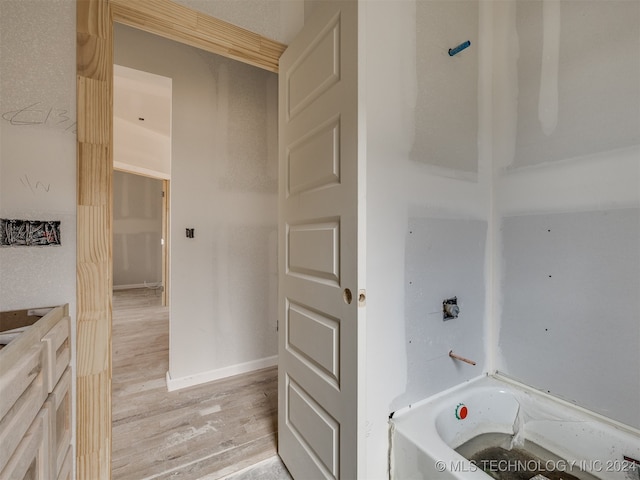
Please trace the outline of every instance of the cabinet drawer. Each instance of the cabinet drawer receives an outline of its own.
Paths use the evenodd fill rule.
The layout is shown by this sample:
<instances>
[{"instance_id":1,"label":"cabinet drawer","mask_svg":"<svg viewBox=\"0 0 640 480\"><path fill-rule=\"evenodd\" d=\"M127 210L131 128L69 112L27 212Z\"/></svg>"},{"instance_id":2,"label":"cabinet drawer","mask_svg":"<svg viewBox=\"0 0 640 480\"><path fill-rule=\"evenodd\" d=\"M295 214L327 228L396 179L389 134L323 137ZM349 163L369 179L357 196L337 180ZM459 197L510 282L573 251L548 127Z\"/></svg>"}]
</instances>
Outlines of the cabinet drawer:
<instances>
[{"instance_id":1,"label":"cabinet drawer","mask_svg":"<svg viewBox=\"0 0 640 480\"><path fill-rule=\"evenodd\" d=\"M52 463L51 470L53 473L53 478L60 474L71 439L71 369L67 368L61 379L47 399L44 406L49 410L50 422L50 430Z\"/></svg>"},{"instance_id":2,"label":"cabinet drawer","mask_svg":"<svg viewBox=\"0 0 640 480\"><path fill-rule=\"evenodd\" d=\"M47 362L46 361L47 369L48 393L51 393L63 374L70 362L71 355L70 344L70 318L66 315L48 332L43 336L42 341L45 346Z\"/></svg>"},{"instance_id":3,"label":"cabinet drawer","mask_svg":"<svg viewBox=\"0 0 640 480\"><path fill-rule=\"evenodd\" d=\"M0 475L0 480L49 480L51 477L49 467L50 467L48 446L49 426L48 409L43 409L36 417L24 436L18 446Z\"/></svg>"},{"instance_id":4,"label":"cabinet drawer","mask_svg":"<svg viewBox=\"0 0 640 480\"><path fill-rule=\"evenodd\" d=\"M3 472L10 458L41 408L47 396L46 382L44 376L44 353L43 345L39 342L26 351L21 362L12 365L5 375L0 378L0 419L0 472Z\"/></svg>"},{"instance_id":5,"label":"cabinet drawer","mask_svg":"<svg viewBox=\"0 0 640 480\"><path fill-rule=\"evenodd\" d=\"M73 459L72 450L71 446L68 446L60 471L58 474L57 480L73 480Z\"/></svg>"}]
</instances>

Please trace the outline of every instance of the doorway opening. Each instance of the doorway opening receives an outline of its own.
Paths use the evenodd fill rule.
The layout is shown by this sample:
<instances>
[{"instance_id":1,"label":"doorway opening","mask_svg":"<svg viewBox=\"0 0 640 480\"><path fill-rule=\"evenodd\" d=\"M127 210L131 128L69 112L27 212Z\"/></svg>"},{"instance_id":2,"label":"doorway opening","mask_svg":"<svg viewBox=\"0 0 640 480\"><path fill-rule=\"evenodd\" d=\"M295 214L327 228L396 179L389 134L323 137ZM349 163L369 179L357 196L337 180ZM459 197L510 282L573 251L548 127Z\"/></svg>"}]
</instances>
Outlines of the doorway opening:
<instances>
[{"instance_id":1,"label":"doorway opening","mask_svg":"<svg viewBox=\"0 0 640 480\"><path fill-rule=\"evenodd\" d=\"M277 361L277 319L278 137L277 74L123 25L115 24L114 29L114 58L119 70L138 71L171 81L171 245L170 364L167 378L169 390L175 390L275 365ZM114 123L114 164L116 168L130 149L119 149L119 138L125 137ZM146 109L144 102L160 100L147 95L130 97L130 104ZM129 115L130 123L140 130L136 114ZM137 148L132 163L146 153ZM146 137L131 143L137 147ZM114 97L114 115L119 102ZM152 150L152 158L160 154Z\"/></svg>"},{"instance_id":2,"label":"doorway opening","mask_svg":"<svg viewBox=\"0 0 640 480\"><path fill-rule=\"evenodd\" d=\"M78 144L77 297L77 420L78 424L76 440L78 473L89 478L108 478L111 465L111 300L111 215L113 159L111 149L112 88L113 22L119 22L252 64L273 72L278 71L278 60L285 46L256 34L166 0L157 0L152 9L144 2L127 2L119 0L86 0L77 3Z\"/></svg>"},{"instance_id":3,"label":"doorway opening","mask_svg":"<svg viewBox=\"0 0 640 480\"><path fill-rule=\"evenodd\" d=\"M183 472L187 465L196 465L210 474L242 468L276 454L277 406L277 248L278 140L277 75L126 26L114 25L114 59L117 70L139 71L171 81L171 298L168 330L152 329L166 312L150 310L149 329L159 341L152 342L134 326L147 311L139 305L129 317L118 306L135 304L135 298L124 299L114 294L113 325L113 473L134 478L140 472L163 474ZM140 148L149 134L123 148L118 141L130 134L119 129L122 122L133 131L144 131L149 116L136 112L147 110L145 94L128 96L127 106L120 106L117 83L114 98L114 166L119 167L125 156L129 164L141 157L153 158L161 152L148 153ZM157 356L146 384L137 381L136 359L123 350L126 343L132 344L150 360L152 351L168 353L166 388L156 367L165 360ZM136 447L145 443L145 438L137 439L137 431L154 438L154 457L137 458ZM121 172L114 172L114 234L124 208L116 194ZM242 442L243 460L227 458L241 447L221 441L228 436ZM118 274L117 265L120 236L113 236L114 285ZM171 424L166 424L161 410L172 404ZM127 113L127 121L119 122L119 107ZM235 396L233 405L215 398ZM178 411L184 411L184 418L173 426ZM129 371L131 380L124 378L119 368ZM120 337L122 331L131 333L126 342ZM251 399L251 408L236 408ZM250 425L249 429L234 429L233 425Z\"/></svg>"},{"instance_id":4,"label":"doorway opening","mask_svg":"<svg viewBox=\"0 0 640 480\"><path fill-rule=\"evenodd\" d=\"M114 289L143 287L160 296L162 306L167 306L169 295L169 183L171 172L172 82L170 78L114 64L113 125L114 138L113 211L113 248L112 261Z\"/></svg>"},{"instance_id":5,"label":"doorway opening","mask_svg":"<svg viewBox=\"0 0 640 480\"><path fill-rule=\"evenodd\" d=\"M143 289L144 295L158 297L160 305L166 306L165 287L168 283L165 275L166 271L165 252L168 247L166 231L166 221L168 217L166 197L168 181L116 170L113 179L114 204L113 209L113 290Z\"/></svg>"}]
</instances>

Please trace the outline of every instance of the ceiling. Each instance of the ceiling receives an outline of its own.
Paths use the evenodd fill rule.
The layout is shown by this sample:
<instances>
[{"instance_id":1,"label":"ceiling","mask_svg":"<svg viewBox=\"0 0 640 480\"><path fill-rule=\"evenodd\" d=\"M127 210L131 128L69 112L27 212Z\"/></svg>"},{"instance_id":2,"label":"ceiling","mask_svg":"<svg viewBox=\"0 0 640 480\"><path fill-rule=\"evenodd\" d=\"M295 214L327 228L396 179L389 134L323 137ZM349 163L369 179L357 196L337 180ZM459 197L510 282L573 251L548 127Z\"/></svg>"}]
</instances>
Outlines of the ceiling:
<instances>
[{"instance_id":1,"label":"ceiling","mask_svg":"<svg viewBox=\"0 0 640 480\"><path fill-rule=\"evenodd\" d=\"M158 75L114 64L114 104L113 108L114 116L123 121L168 137L171 135L171 103L172 79Z\"/></svg>"}]
</instances>

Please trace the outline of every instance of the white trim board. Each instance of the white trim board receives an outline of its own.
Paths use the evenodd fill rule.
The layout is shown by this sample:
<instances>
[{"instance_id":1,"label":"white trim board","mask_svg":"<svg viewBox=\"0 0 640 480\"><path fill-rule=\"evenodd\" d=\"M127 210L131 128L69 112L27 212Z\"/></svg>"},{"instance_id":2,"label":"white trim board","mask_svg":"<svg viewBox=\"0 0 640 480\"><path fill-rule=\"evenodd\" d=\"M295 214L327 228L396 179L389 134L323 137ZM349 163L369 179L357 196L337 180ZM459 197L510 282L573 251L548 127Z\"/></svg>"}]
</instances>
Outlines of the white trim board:
<instances>
[{"instance_id":1,"label":"white trim board","mask_svg":"<svg viewBox=\"0 0 640 480\"><path fill-rule=\"evenodd\" d=\"M168 391L173 391L214 381L244 373L248 373L257 370L277 365L278 357L277 355L268 357L204 372L197 374L179 378L172 379L168 371L166 377Z\"/></svg>"},{"instance_id":2,"label":"white trim board","mask_svg":"<svg viewBox=\"0 0 640 480\"><path fill-rule=\"evenodd\" d=\"M122 171L122 172L131 173L153 178L164 180L171 180L171 175L167 173L156 170L138 166L132 165L128 163L117 161L114 160L113 165L115 170Z\"/></svg>"},{"instance_id":3,"label":"white trim board","mask_svg":"<svg viewBox=\"0 0 640 480\"><path fill-rule=\"evenodd\" d=\"M154 290L162 286L162 282L150 282L146 284L139 284L117 285L113 285L112 289L115 290L138 289L142 289L146 288L150 290Z\"/></svg>"}]
</instances>

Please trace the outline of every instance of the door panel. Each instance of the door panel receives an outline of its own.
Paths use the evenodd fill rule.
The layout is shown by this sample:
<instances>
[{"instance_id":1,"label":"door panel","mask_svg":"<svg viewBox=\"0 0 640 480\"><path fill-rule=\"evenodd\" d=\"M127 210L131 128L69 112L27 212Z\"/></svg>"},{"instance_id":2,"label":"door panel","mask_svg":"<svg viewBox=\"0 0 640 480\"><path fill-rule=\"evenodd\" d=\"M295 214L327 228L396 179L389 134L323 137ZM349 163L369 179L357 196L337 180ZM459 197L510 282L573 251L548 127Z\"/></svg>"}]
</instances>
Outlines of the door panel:
<instances>
[{"instance_id":1,"label":"door panel","mask_svg":"<svg viewBox=\"0 0 640 480\"><path fill-rule=\"evenodd\" d=\"M294 478L357 478L358 446L358 341L364 310L357 302L359 253L358 221L364 208L363 201L358 201L359 152L358 148L357 1L321 2L299 35L280 59L280 170L279 221L280 243L279 316L282 321L279 336L279 453Z\"/></svg>"},{"instance_id":2,"label":"door panel","mask_svg":"<svg viewBox=\"0 0 640 480\"><path fill-rule=\"evenodd\" d=\"M286 271L288 275L307 278L308 280L336 286L340 286L340 267L339 262L340 246L339 242L340 236L339 219L323 220L312 223L293 225L288 225L287 246L287 266Z\"/></svg>"},{"instance_id":3,"label":"door panel","mask_svg":"<svg viewBox=\"0 0 640 480\"><path fill-rule=\"evenodd\" d=\"M320 31L304 49L301 55L297 57L286 73L287 89L285 98L286 106L287 120L291 120L293 117L340 80L340 13L336 11L334 16L325 23Z\"/></svg>"},{"instance_id":4,"label":"door panel","mask_svg":"<svg viewBox=\"0 0 640 480\"><path fill-rule=\"evenodd\" d=\"M317 465L327 477L338 478L339 436L339 423L318 403L293 380L288 376L287 383L287 426L294 435L309 456L311 456Z\"/></svg>"},{"instance_id":5,"label":"door panel","mask_svg":"<svg viewBox=\"0 0 640 480\"><path fill-rule=\"evenodd\" d=\"M312 190L339 184L340 180L339 134L340 130L339 117L336 117L308 134L290 148L288 162L289 167L288 178L288 190L287 195L303 193Z\"/></svg>"},{"instance_id":6,"label":"door panel","mask_svg":"<svg viewBox=\"0 0 640 480\"><path fill-rule=\"evenodd\" d=\"M335 388L339 387L340 373L339 369L340 361L339 351L340 337L339 319L333 318L319 312L315 312L298 304L288 302L287 314L286 319L288 336L286 340L286 349L300 361Z\"/></svg>"}]
</instances>

